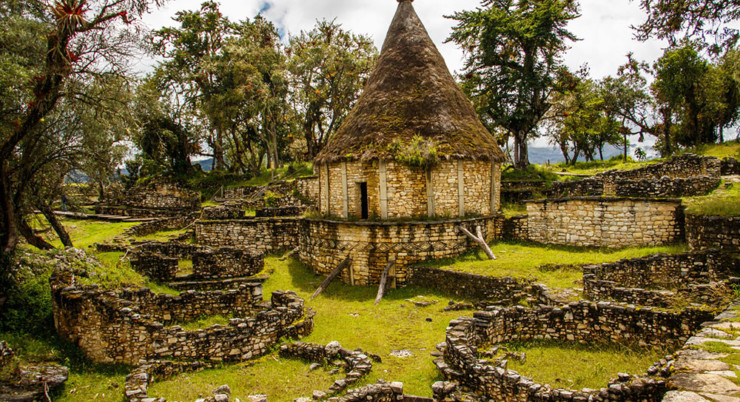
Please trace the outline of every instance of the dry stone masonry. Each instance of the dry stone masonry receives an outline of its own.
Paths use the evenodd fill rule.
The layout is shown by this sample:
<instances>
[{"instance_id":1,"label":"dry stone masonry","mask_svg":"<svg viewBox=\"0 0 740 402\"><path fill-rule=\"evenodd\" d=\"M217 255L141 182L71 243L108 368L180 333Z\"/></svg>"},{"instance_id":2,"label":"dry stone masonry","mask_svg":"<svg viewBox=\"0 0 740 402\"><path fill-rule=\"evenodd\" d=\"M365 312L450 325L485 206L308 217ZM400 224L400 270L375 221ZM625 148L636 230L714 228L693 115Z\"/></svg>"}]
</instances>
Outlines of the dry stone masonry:
<instances>
[{"instance_id":1,"label":"dry stone masonry","mask_svg":"<svg viewBox=\"0 0 740 402\"><path fill-rule=\"evenodd\" d=\"M226 246L239 248L255 252L268 253L284 249L292 249L296 247L299 234L300 218L255 218L251 219L200 220L195 223L195 239L197 244L213 247L221 247Z\"/></svg>"},{"instance_id":2,"label":"dry stone masonry","mask_svg":"<svg viewBox=\"0 0 740 402\"><path fill-rule=\"evenodd\" d=\"M731 275L736 275L740 270L740 262L726 254L715 251L694 253L685 253L673 255L659 254L645 257L595 265L583 265L584 296L591 300L615 300L623 302L660 307L669 307L678 302L692 302L709 305L718 305L729 299L731 294L727 281Z\"/></svg>"},{"instance_id":3,"label":"dry stone masonry","mask_svg":"<svg viewBox=\"0 0 740 402\"><path fill-rule=\"evenodd\" d=\"M283 336L297 337L310 333L313 325L312 314L304 311L303 300L291 292L275 291L268 305L262 304L262 286L257 283L245 283L237 288L224 291L201 292L189 291L176 296L152 293L149 289L104 290L97 287L76 285L74 277L85 272L56 271L51 280L55 326L60 336L80 347L88 357L95 361L133 364L142 359L163 359L172 358L193 360L234 361L247 360L265 353ZM220 315L231 317L228 326L215 325L203 330L185 331L175 323L192 321L207 315Z\"/></svg>"},{"instance_id":4,"label":"dry stone masonry","mask_svg":"<svg viewBox=\"0 0 740 402\"><path fill-rule=\"evenodd\" d=\"M653 246L675 243L683 241L683 210L680 200L661 200L614 198L580 197L527 202L527 225L528 239L539 243L565 245L606 247Z\"/></svg>"},{"instance_id":5,"label":"dry stone masonry","mask_svg":"<svg viewBox=\"0 0 740 402\"><path fill-rule=\"evenodd\" d=\"M704 250L710 248L719 248L730 253L736 253L740 252L740 217L711 216L693 215L686 215L686 239L689 246L692 250Z\"/></svg>"},{"instance_id":6,"label":"dry stone masonry","mask_svg":"<svg viewBox=\"0 0 740 402\"><path fill-rule=\"evenodd\" d=\"M718 187L721 181L720 175L731 174L738 161L730 158L722 161L716 158L700 156L692 154L676 156L665 162L645 166L631 170L612 170L600 173L590 178L579 180L555 182L547 192L551 197L606 196L631 197L680 197L702 195L709 193Z\"/></svg>"},{"instance_id":7,"label":"dry stone masonry","mask_svg":"<svg viewBox=\"0 0 740 402\"><path fill-rule=\"evenodd\" d=\"M711 321L705 323L702 330L687 340L683 348L676 353L676 359L672 366L671 375L667 381L668 385L672 390L665 395L664 402L698 401L736 401L740 392L740 387L737 383L736 368L725 362L730 353L719 353L708 351L710 344L722 345L731 350L736 350L740 340L737 336L740 325L737 321L740 304L736 301L728 309L717 316Z\"/></svg>"},{"instance_id":8,"label":"dry stone masonry","mask_svg":"<svg viewBox=\"0 0 740 402\"><path fill-rule=\"evenodd\" d=\"M472 389L479 398L501 401L599 401L625 400L658 401L666 391L665 380L655 374L668 372L661 363L642 376L626 376L599 390L577 390L555 389L485 360L480 360L478 350L482 345L491 346L512 341L551 340L563 342L614 343L633 343L639 345L671 346L676 347L684 342L698 329L702 322L709 320L714 315L710 312L688 309L679 313L670 313L649 308L640 309L602 302L598 303L580 301L559 307L525 308L520 306L507 308L493 307L475 313L473 318L466 317L451 321L444 344L440 345L444 358L435 361L445 380L434 385L433 389L437 400L463 400L458 384Z\"/></svg>"},{"instance_id":9,"label":"dry stone masonry","mask_svg":"<svg viewBox=\"0 0 740 402\"><path fill-rule=\"evenodd\" d=\"M390 274L393 285L405 285L407 281L409 266L422 260L446 258L459 255L470 249L473 243L457 228L463 226L475 233L475 227L480 226L485 237L489 241L500 237L501 216L473 219L462 219L422 222L349 222L319 219L303 219L300 223L299 256L300 260L318 274L326 275L349 256L352 264L341 276L343 282L355 285L369 285L378 284L383 271L390 261L394 261Z\"/></svg>"}]
</instances>

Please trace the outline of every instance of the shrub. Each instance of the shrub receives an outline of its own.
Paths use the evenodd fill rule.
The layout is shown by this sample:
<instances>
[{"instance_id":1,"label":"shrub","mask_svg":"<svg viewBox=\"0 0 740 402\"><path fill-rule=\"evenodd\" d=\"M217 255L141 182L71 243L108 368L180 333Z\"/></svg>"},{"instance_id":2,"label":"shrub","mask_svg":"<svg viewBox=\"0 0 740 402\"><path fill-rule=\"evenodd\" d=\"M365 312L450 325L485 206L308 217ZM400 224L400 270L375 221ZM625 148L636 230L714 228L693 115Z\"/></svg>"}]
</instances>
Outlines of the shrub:
<instances>
[{"instance_id":1,"label":"shrub","mask_svg":"<svg viewBox=\"0 0 740 402\"><path fill-rule=\"evenodd\" d=\"M392 143L388 145L388 150L397 162L401 163L413 168L421 168L425 169L433 167L438 164L439 160L437 147L434 141L426 139L416 134L409 143L403 144L400 140L396 139Z\"/></svg>"}]
</instances>

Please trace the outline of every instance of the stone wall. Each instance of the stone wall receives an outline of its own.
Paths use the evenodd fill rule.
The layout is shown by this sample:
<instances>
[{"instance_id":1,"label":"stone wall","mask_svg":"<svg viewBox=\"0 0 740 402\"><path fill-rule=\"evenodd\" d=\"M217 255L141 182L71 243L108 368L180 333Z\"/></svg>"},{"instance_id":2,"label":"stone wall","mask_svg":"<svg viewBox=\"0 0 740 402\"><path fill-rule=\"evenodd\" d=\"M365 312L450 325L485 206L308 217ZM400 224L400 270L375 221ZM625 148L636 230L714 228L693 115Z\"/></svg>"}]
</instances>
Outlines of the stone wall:
<instances>
[{"instance_id":1,"label":"stone wall","mask_svg":"<svg viewBox=\"0 0 740 402\"><path fill-rule=\"evenodd\" d=\"M128 191L123 201L123 205L136 208L193 210L200 208L200 194L196 192L184 188L174 183L151 183L147 185L135 187Z\"/></svg>"},{"instance_id":2,"label":"stone wall","mask_svg":"<svg viewBox=\"0 0 740 402\"><path fill-rule=\"evenodd\" d=\"M195 239L196 243L212 247L230 246L259 253L268 253L283 249L291 249L296 247L299 234L300 218L254 218L256 219L208 220L200 220L195 223Z\"/></svg>"},{"instance_id":3,"label":"stone wall","mask_svg":"<svg viewBox=\"0 0 740 402\"><path fill-rule=\"evenodd\" d=\"M260 284L244 284L237 289L231 289L225 292L185 292L177 296L153 294L149 289L135 290L102 290L94 286L77 286L70 271L57 271L51 278L55 328L62 338L80 347L89 358L96 362L133 364L142 359L175 358L189 360L234 361L246 360L266 353L283 336L295 336L310 333L313 323L311 315L304 315L303 301L292 292L274 291L270 305L266 307L262 305L262 288ZM186 331L174 323L191 321L207 314L243 317L230 319L228 326L215 325L206 329Z\"/></svg>"},{"instance_id":4,"label":"stone wall","mask_svg":"<svg viewBox=\"0 0 740 402\"><path fill-rule=\"evenodd\" d=\"M467 317L452 321L447 329L446 340L443 346L444 359L435 361L446 381L456 381L472 390L478 395L495 400L516 401L599 401L622 400L660 401L665 390L665 380L648 377L628 377L624 382L615 382L599 390L584 389L580 391L551 388L503 367L496 367L488 361L478 359L478 348L484 345L491 346L512 341L553 340L563 342L609 343L631 343L645 346L674 347L683 344L702 324L713 316L712 312L686 309L680 313L668 313L647 308L639 309L606 303L593 303L582 301L554 308L548 307L532 309L519 306L507 308L490 307L485 311L476 312L473 318ZM442 400L455 390L454 386L450 387L434 386L436 400Z\"/></svg>"},{"instance_id":5,"label":"stone wall","mask_svg":"<svg viewBox=\"0 0 740 402\"><path fill-rule=\"evenodd\" d=\"M255 215L257 217L279 217L300 216L306 211L308 207L304 206L286 206L288 207L270 208L265 208L256 210Z\"/></svg>"},{"instance_id":6,"label":"stone wall","mask_svg":"<svg viewBox=\"0 0 740 402\"><path fill-rule=\"evenodd\" d=\"M124 233L127 236L144 236L162 231L171 230L178 230L186 227L191 224L197 219L198 215L197 213L191 213L189 214L176 216L174 217L157 219L156 221L145 222L127 229Z\"/></svg>"},{"instance_id":7,"label":"stone wall","mask_svg":"<svg viewBox=\"0 0 740 402\"><path fill-rule=\"evenodd\" d=\"M658 179L665 176L672 178L688 178L696 176L704 176L719 177L721 174L721 161L714 157L709 157L692 154L684 154L673 157L669 160L661 163L651 164L636 169L626 170L611 170L599 173L595 177L608 182L614 182L621 179L627 180Z\"/></svg>"},{"instance_id":8,"label":"stone wall","mask_svg":"<svg viewBox=\"0 0 740 402\"><path fill-rule=\"evenodd\" d=\"M581 197L528 202L527 206L528 216L528 238L533 241L546 244L607 247L654 246L675 243L683 240L683 210L680 200L661 199L595 198Z\"/></svg>"},{"instance_id":9,"label":"stone wall","mask_svg":"<svg viewBox=\"0 0 740 402\"><path fill-rule=\"evenodd\" d=\"M636 180L618 179L608 182L597 177L580 180L559 182L553 182L551 189L547 192L550 196L561 197L615 195L621 197L679 197L705 195L712 192L720 185L721 181L720 177L698 176L686 178L670 178L666 176L657 179L649 178Z\"/></svg>"},{"instance_id":10,"label":"stone wall","mask_svg":"<svg viewBox=\"0 0 740 402\"><path fill-rule=\"evenodd\" d=\"M264 267L264 256L260 253L256 254L242 249L227 247L222 247L217 249L208 249L199 251L194 253L192 258L193 262L193 277L201 279L217 279L252 276L262 271Z\"/></svg>"},{"instance_id":11,"label":"stone wall","mask_svg":"<svg viewBox=\"0 0 740 402\"><path fill-rule=\"evenodd\" d=\"M503 234L502 236L504 240L515 241L528 241L528 219L527 215L517 215L503 220Z\"/></svg>"},{"instance_id":12,"label":"stone wall","mask_svg":"<svg viewBox=\"0 0 740 402\"><path fill-rule=\"evenodd\" d=\"M384 171L387 208L388 219L427 216L431 210L435 216L445 216L456 217L460 216L460 199L463 199L463 215L492 215L492 191L496 210L500 202L500 165L482 161L443 161L429 171L411 168L395 161L383 162L344 162L318 166L319 178L319 210L323 215L344 217L345 205L348 215L361 217L361 183L367 183L368 216L383 217L381 186L381 177ZM460 195L459 176L463 179L463 191ZM492 177L495 185L493 190L491 182Z\"/></svg>"},{"instance_id":13,"label":"stone wall","mask_svg":"<svg viewBox=\"0 0 740 402\"><path fill-rule=\"evenodd\" d=\"M721 164L721 173L723 176L736 175L740 175L740 162L736 159L727 157L722 159Z\"/></svg>"},{"instance_id":14,"label":"stone wall","mask_svg":"<svg viewBox=\"0 0 740 402\"><path fill-rule=\"evenodd\" d=\"M546 184L544 181L501 181L501 198L502 202L511 203L519 203L536 198L535 195L545 190Z\"/></svg>"},{"instance_id":15,"label":"stone wall","mask_svg":"<svg viewBox=\"0 0 740 402\"><path fill-rule=\"evenodd\" d=\"M296 186L299 192L305 197L310 200L313 204L318 205L319 201L319 178L320 177L316 176L309 177L299 178L295 180Z\"/></svg>"},{"instance_id":16,"label":"stone wall","mask_svg":"<svg viewBox=\"0 0 740 402\"><path fill-rule=\"evenodd\" d=\"M409 270L407 285L439 290L452 295L478 300L495 301L507 299L515 302L528 296L528 290L533 282L525 279L516 279L509 277L493 277L420 266L412 266Z\"/></svg>"},{"instance_id":17,"label":"stone wall","mask_svg":"<svg viewBox=\"0 0 740 402\"><path fill-rule=\"evenodd\" d=\"M178 258L173 258L150 252L144 251L134 253L130 259L131 268L137 272L156 281L168 281L173 279L177 275L178 269Z\"/></svg>"},{"instance_id":18,"label":"stone wall","mask_svg":"<svg viewBox=\"0 0 740 402\"><path fill-rule=\"evenodd\" d=\"M209 206L202 209L201 219L206 220L213 220L236 219L246 219L245 214L245 209L238 205L220 205L218 206Z\"/></svg>"},{"instance_id":19,"label":"stone wall","mask_svg":"<svg viewBox=\"0 0 740 402\"><path fill-rule=\"evenodd\" d=\"M703 329L691 337L675 355L675 360L671 368L671 376L666 380L670 390L666 395L664 401L669 402L694 401L736 401L740 392L735 365L726 362L736 356L729 357L727 353L714 353L710 351L719 347L730 349L735 349L738 341L737 337L738 321L740 303L736 300L726 310L702 325Z\"/></svg>"},{"instance_id":20,"label":"stone wall","mask_svg":"<svg viewBox=\"0 0 740 402\"><path fill-rule=\"evenodd\" d=\"M697 215L686 215L686 240L691 250L703 250L711 248L718 248L730 253L736 253L740 252L740 217L709 216Z\"/></svg>"},{"instance_id":21,"label":"stone wall","mask_svg":"<svg viewBox=\"0 0 740 402\"><path fill-rule=\"evenodd\" d=\"M475 226L481 225L485 236L489 241L501 237L502 217L497 216L485 218L422 222L350 222L315 219L302 219L299 240L300 249L299 258L317 274L326 275L350 255L352 260L350 269L344 271L341 277L343 282L358 285L373 285L378 284L381 274L390 259L395 259L390 278L394 285L404 285L407 281L409 265L429 259L436 259L457 256L474 247L478 247L457 229L462 225L475 233Z\"/></svg>"},{"instance_id":22,"label":"stone wall","mask_svg":"<svg viewBox=\"0 0 740 402\"><path fill-rule=\"evenodd\" d=\"M729 291L722 281L735 274L740 268L737 260L717 251L695 253L685 253L672 255L661 254L609 263L583 266L584 297L593 300L615 300L634 304L667 307L679 301L715 305L727 298Z\"/></svg>"}]
</instances>

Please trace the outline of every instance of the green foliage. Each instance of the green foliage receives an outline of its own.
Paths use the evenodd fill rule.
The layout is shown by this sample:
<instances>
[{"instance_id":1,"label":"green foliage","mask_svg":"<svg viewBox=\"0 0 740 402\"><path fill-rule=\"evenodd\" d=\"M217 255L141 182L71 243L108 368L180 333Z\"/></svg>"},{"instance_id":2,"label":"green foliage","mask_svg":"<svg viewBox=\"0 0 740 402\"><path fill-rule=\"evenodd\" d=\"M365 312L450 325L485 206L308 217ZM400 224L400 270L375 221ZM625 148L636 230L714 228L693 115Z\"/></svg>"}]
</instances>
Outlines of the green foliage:
<instances>
[{"instance_id":1,"label":"green foliage","mask_svg":"<svg viewBox=\"0 0 740 402\"><path fill-rule=\"evenodd\" d=\"M263 197L263 200L268 208L272 208L276 206L277 205L277 201L279 197L277 194L271 191L267 191Z\"/></svg>"},{"instance_id":2,"label":"green foliage","mask_svg":"<svg viewBox=\"0 0 740 402\"><path fill-rule=\"evenodd\" d=\"M740 216L740 183L725 182L719 188L710 194L704 196L688 197L683 198L683 202L686 206L685 213L693 215L726 216Z\"/></svg>"},{"instance_id":3,"label":"green foliage","mask_svg":"<svg viewBox=\"0 0 740 402\"><path fill-rule=\"evenodd\" d=\"M666 354L667 350L641 347L636 345L608 344L591 344L587 345L549 341L540 342L512 343L503 345L511 351L526 354L526 361L522 362L515 359L509 359L509 369L515 370L541 384L549 384L556 388L562 388L578 390L585 388L599 389L604 387L620 373L641 374Z\"/></svg>"},{"instance_id":4,"label":"green foliage","mask_svg":"<svg viewBox=\"0 0 740 402\"><path fill-rule=\"evenodd\" d=\"M287 67L290 73L291 85L294 89L294 98L302 106L296 112L307 149L309 158L313 158L333 135L354 105L370 74L378 54L371 38L364 35L357 35L345 30L335 21L320 20L311 31L302 31L297 35L292 37L286 52L289 58Z\"/></svg>"},{"instance_id":5,"label":"green foliage","mask_svg":"<svg viewBox=\"0 0 740 402\"><path fill-rule=\"evenodd\" d=\"M539 0L522 2L515 0L485 0L482 7L472 11L457 12L449 18L457 22L449 39L462 46L468 55L463 73L463 89L472 99L482 120L493 133L500 128L515 138L515 163L516 168L524 168L528 164L527 141L550 107L549 98L561 78L569 74L563 66L561 56L567 48L565 42L577 39L566 27L567 23L579 16L577 2L570 0Z\"/></svg>"},{"instance_id":6,"label":"green foliage","mask_svg":"<svg viewBox=\"0 0 740 402\"><path fill-rule=\"evenodd\" d=\"M426 139L416 134L409 143L403 143L397 139L392 142L388 145L388 151L394 158L398 162L412 168L429 169L435 166L439 163L438 151L436 143L432 140Z\"/></svg>"},{"instance_id":7,"label":"green foliage","mask_svg":"<svg viewBox=\"0 0 740 402\"><path fill-rule=\"evenodd\" d=\"M637 38L644 41L652 37L660 39L667 39L671 44L675 44L682 38L688 38L698 41L702 47L707 47L711 53L718 54L725 50L730 49L737 43L738 31L732 23L740 18L740 3L735 1L693 0L680 1L668 0L640 0L641 8L646 11L648 16L645 22L637 27Z\"/></svg>"}]
</instances>

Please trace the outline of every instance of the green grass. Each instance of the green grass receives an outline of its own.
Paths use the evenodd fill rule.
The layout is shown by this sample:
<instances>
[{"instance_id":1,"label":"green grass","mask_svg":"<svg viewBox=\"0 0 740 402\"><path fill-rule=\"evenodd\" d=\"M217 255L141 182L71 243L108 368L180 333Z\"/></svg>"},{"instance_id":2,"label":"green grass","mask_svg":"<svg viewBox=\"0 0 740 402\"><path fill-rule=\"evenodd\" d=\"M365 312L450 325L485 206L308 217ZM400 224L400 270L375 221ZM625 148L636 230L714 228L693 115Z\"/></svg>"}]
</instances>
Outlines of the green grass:
<instances>
[{"instance_id":1,"label":"green grass","mask_svg":"<svg viewBox=\"0 0 740 402\"><path fill-rule=\"evenodd\" d=\"M204 329L210 327L214 325L220 325L227 326L231 317L227 317L222 315L216 315L212 316L205 316L195 320L184 323L177 323L177 325L180 325L184 330L188 331L200 329Z\"/></svg>"},{"instance_id":2,"label":"green grass","mask_svg":"<svg viewBox=\"0 0 740 402\"><path fill-rule=\"evenodd\" d=\"M729 183L732 185L728 188L725 187L726 183L722 183L719 188L710 194L705 196L689 197L682 198L686 207L686 214L698 215L727 216L736 216L740 215L740 183Z\"/></svg>"},{"instance_id":3,"label":"green grass","mask_svg":"<svg viewBox=\"0 0 740 402\"><path fill-rule=\"evenodd\" d=\"M515 370L541 384L549 384L554 387L578 390L585 388L599 389L606 386L611 379L616 378L618 373L641 374L666 354L666 350L625 346L617 344L587 345L572 343L551 342L542 342L511 344L506 345L511 351L522 352L526 353L526 362L521 362L514 359L509 359L508 368Z\"/></svg>"},{"instance_id":4,"label":"green grass","mask_svg":"<svg viewBox=\"0 0 740 402\"><path fill-rule=\"evenodd\" d=\"M59 219L68 232L75 248L85 249L96 243L112 240L114 238L121 235L128 229L138 224L135 222L110 222L91 220L78 220L63 218ZM56 247L62 247L62 244L55 232L52 229L43 235L46 240ZM41 215L37 215L33 222L34 228L49 227L48 223Z\"/></svg>"},{"instance_id":5,"label":"green grass","mask_svg":"<svg viewBox=\"0 0 740 402\"><path fill-rule=\"evenodd\" d=\"M336 340L349 350L359 347L382 356L383 363L374 363L373 371L355 386L373 383L380 379L404 382L404 392L416 395L431 396L431 383L441 379L429 353L436 351L435 345L444 341L445 330L450 320L471 313L467 312L442 312L450 298L446 295L418 288L391 289L377 307L373 305L377 287L352 287L336 282L314 300L305 303L316 311L314 332L302 341L324 344ZM276 354L262 359L252 367L247 368L242 364L227 366L218 370L208 370L194 374L186 374L175 379L155 384L150 394L176 400L192 400L198 395L206 395L217 386L227 384L232 388L232 396L244 400L246 396L258 393L266 393L271 401L291 401L298 396L310 396L314 389L326 390L335 378L343 378L343 371L337 376L331 376L323 369L308 374L308 364L279 358ZM269 298L272 291L280 289L291 289L306 301L323 279L295 260L280 261L277 257L267 257L265 268L275 270L265 284L265 299ZM417 307L405 300L418 296L439 301L435 306ZM397 349L411 350L413 356L405 358L392 357L389 352ZM250 373L255 373L257 379L253 381ZM188 387L180 386L187 381Z\"/></svg>"},{"instance_id":6,"label":"green grass","mask_svg":"<svg viewBox=\"0 0 740 402\"><path fill-rule=\"evenodd\" d=\"M171 230L163 231L143 236L136 236L134 240L141 241L153 240L158 241L166 241L184 234L189 230L183 227L183 229Z\"/></svg>"},{"instance_id":7,"label":"green grass","mask_svg":"<svg viewBox=\"0 0 740 402\"><path fill-rule=\"evenodd\" d=\"M538 268L544 265L560 265L564 264L575 265L591 264L616 261L620 259L635 258L657 253L678 253L686 250L683 245L673 246L616 249L599 249L563 246L551 246L504 242L498 242L491 245L491 249L498 260L493 261L488 260L480 249L457 258L431 261L424 265L461 272L500 277L507 276L533 279L553 288L569 288L580 287L582 272L580 268L567 268L555 270L542 270Z\"/></svg>"},{"instance_id":8,"label":"green grass","mask_svg":"<svg viewBox=\"0 0 740 402\"><path fill-rule=\"evenodd\" d=\"M662 159L654 159L642 162L635 161L628 157L627 163L625 162L621 156L616 156L604 161L577 162L575 165L567 165L563 163L552 164L547 170L551 172L562 172L583 175L594 175L601 172L614 169L625 170L631 170L651 164L662 162Z\"/></svg>"},{"instance_id":9,"label":"green grass","mask_svg":"<svg viewBox=\"0 0 740 402\"><path fill-rule=\"evenodd\" d=\"M735 140L733 141L729 141L722 144L706 144L696 147L682 150L681 153L694 153L709 156L713 156L721 159L727 157L740 158L740 141Z\"/></svg>"},{"instance_id":10,"label":"green grass","mask_svg":"<svg viewBox=\"0 0 740 402\"><path fill-rule=\"evenodd\" d=\"M247 401L248 395L267 394L270 401L291 401L295 398L301 396L310 397L313 390L327 390L336 379L344 378L344 371L332 375L328 374L331 367L323 367L313 371L309 371L309 364L302 361L291 359L282 359L273 354L250 362L232 365L226 365L220 368L206 370L195 373L183 373L168 381L153 383L149 389L149 395L168 395L168 400L175 400L191 401L209 396L214 389L225 384L230 385L232 401L237 398L242 401Z\"/></svg>"},{"instance_id":11,"label":"green grass","mask_svg":"<svg viewBox=\"0 0 740 402\"><path fill-rule=\"evenodd\" d=\"M559 176L553 173L551 169L542 165L529 165L526 169L522 170L510 169L503 169L501 177L501 181L545 181L549 187L550 182L560 180Z\"/></svg>"}]
</instances>

